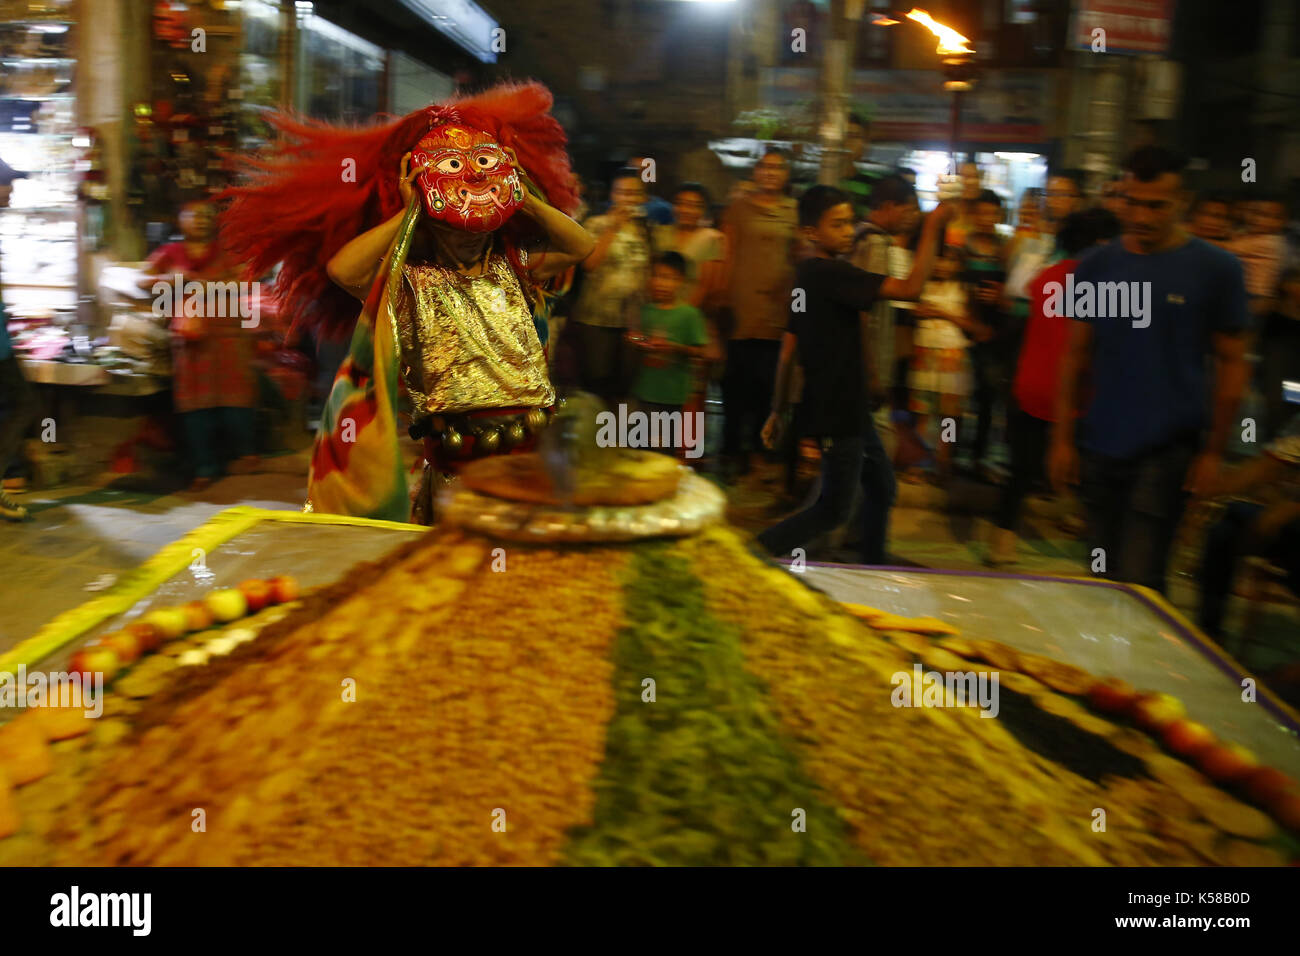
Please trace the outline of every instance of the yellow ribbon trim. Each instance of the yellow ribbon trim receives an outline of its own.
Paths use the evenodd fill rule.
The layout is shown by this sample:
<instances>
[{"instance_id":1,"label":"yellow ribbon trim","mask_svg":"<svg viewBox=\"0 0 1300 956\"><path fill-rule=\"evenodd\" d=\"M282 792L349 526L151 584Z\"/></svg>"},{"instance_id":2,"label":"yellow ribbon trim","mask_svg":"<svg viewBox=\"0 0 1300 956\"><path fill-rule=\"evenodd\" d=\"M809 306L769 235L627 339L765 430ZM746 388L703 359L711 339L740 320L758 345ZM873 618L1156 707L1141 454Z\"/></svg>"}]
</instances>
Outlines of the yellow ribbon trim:
<instances>
[{"instance_id":1,"label":"yellow ribbon trim","mask_svg":"<svg viewBox=\"0 0 1300 956\"><path fill-rule=\"evenodd\" d=\"M0 655L0 671L14 672L19 665L30 667L104 621L127 610L192 563L194 548L209 552L264 521L329 525L349 525L424 532L430 529L421 525L332 514L306 513L237 506L220 512L176 541L165 546L139 566L126 573L105 593L53 618L35 634Z\"/></svg>"}]
</instances>

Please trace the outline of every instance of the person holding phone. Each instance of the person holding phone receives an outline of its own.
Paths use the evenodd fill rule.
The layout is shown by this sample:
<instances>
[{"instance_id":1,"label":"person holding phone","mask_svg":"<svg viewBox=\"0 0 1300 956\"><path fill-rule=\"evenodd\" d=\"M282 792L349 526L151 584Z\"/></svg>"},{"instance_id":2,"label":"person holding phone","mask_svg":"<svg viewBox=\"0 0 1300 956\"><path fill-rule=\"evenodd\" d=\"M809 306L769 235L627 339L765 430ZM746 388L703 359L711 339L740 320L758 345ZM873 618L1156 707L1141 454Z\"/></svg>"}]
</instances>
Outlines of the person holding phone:
<instances>
[{"instance_id":1,"label":"person holding phone","mask_svg":"<svg viewBox=\"0 0 1300 956\"><path fill-rule=\"evenodd\" d=\"M1006 243L995 229L1002 217L1002 200L994 191L986 189L979 194L972 207L971 229L965 241L963 278L967 287L969 316L992 334L975 342L969 352L974 380L973 396L977 417L976 433L971 453L971 468L977 475L988 477L985 461L991 435L995 408L1000 402L1004 405L1009 386L1010 366L1019 345L1019 335L1009 325L1001 303L1006 279Z\"/></svg>"},{"instance_id":2,"label":"person holding phone","mask_svg":"<svg viewBox=\"0 0 1300 956\"><path fill-rule=\"evenodd\" d=\"M648 287L652 249L651 235L645 213L646 192L639 170L629 167L617 171L610 185L611 206L607 213L590 218L584 225L596 238L595 248L580 265L586 276L574 312L580 347L583 388L612 403L623 397L628 385L623 342L627 329L636 323Z\"/></svg>"}]
</instances>

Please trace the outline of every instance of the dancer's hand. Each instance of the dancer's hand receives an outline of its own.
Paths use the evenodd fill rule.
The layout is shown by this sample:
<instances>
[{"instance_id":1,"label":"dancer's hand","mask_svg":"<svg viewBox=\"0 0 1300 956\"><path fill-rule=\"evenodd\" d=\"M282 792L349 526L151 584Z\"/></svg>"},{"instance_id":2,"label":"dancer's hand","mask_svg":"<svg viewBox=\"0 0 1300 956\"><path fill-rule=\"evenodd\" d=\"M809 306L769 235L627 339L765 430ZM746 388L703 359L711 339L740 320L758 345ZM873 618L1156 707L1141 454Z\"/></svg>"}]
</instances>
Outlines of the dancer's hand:
<instances>
[{"instance_id":1,"label":"dancer's hand","mask_svg":"<svg viewBox=\"0 0 1300 956\"><path fill-rule=\"evenodd\" d=\"M428 165L416 167L408 172L408 167L412 153L408 152L402 156L399 183L399 190L404 206L409 206L415 191L413 183L415 178L428 169Z\"/></svg>"}]
</instances>

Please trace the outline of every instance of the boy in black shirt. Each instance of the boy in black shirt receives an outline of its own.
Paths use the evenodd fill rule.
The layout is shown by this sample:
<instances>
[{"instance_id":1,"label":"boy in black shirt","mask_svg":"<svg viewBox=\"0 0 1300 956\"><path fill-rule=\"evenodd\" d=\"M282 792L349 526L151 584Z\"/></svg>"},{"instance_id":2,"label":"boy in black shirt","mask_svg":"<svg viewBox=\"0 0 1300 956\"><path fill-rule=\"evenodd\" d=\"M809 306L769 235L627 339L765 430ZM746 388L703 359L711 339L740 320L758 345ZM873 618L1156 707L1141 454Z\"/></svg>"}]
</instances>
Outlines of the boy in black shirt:
<instances>
[{"instance_id":1,"label":"boy in black shirt","mask_svg":"<svg viewBox=\"0 0 1300 956\"><path fill-rule=\"evenodd\" d=\"M771 554L782 557L849 519L855 487L860 481L864 489L862 542L863 564L884 564L888 513L896 493L893 471L869 414L867 337L863 327L876 298L917 300L933 266L937 244L955 210L943 203L927 216L910 275L900 280L864 271L839 258L852 250L855 219L849 195L830 186L813 186L799 200L799 230L814 252L797 266L789 326L783 337L771 414L761 434L769 448L776 442L787 405L791 371L797 355L804 372L804 389L794 424L799 435L818 438L822 451L822 488L817 502L762 533L758 539Z\"/></svg>"}]
</instances>

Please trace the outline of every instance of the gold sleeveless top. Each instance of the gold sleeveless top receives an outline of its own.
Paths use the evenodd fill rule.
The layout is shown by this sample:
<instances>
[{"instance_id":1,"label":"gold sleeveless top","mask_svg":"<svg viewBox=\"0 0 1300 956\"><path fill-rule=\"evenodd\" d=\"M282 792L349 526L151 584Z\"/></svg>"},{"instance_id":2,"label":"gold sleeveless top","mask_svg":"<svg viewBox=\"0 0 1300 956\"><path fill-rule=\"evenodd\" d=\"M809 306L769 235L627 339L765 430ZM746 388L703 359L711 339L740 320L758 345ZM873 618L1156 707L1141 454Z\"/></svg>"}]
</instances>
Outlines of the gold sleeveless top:
<instances>
[{"instance_id":1,"label":"gold sleeveless top","mask_svg":"<svg viewBox=\"0 0 1300 956\"><path fill-rule=\"evenodd\" d=\"M404 380L412 399L415 419L428 414L448 414L516 406L547 407L556 400L529 304L506 257L493 251L480 276L467 276L434 264L404 264L401 297L393 310Z\"/></svg>"}]
</instances>

